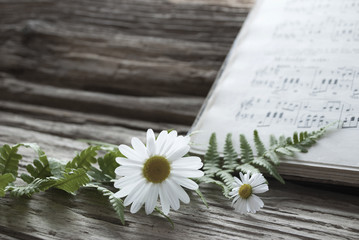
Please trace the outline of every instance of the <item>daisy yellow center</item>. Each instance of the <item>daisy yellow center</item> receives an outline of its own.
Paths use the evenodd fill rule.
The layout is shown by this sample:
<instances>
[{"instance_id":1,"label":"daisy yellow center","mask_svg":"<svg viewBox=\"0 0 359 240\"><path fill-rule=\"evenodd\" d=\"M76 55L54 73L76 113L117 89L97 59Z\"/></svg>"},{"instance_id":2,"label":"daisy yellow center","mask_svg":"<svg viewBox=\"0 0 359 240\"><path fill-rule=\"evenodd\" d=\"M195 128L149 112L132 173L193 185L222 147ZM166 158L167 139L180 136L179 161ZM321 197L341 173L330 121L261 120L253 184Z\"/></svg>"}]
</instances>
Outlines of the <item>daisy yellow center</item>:
<instances>
[{"instance_id":1,"label":"daisy yellow center","mask_svg":"<svg viewBox=\"0 0 359 240\"><path fill-rule=\"evenodd\" d=\"M239 192L239 194L242 199L246 199L251 196L252 192L252 188L250 184L243 184L239 189L238 194Z\"/></svg>"},{"instance_id":2,"label":"daisy yellow center","mask_svg":"<svg viewBox=\"0 0 359 240\"><path fill-rule=\"evenodd\" d=\"M143 172L144 177L150 182L155 183L160 183L162 182L169 176L170 172L170 165L169 161L165 158L161 156L154 156L148 159L147 159L142 170Z\"/></svg>"}]
</instances>

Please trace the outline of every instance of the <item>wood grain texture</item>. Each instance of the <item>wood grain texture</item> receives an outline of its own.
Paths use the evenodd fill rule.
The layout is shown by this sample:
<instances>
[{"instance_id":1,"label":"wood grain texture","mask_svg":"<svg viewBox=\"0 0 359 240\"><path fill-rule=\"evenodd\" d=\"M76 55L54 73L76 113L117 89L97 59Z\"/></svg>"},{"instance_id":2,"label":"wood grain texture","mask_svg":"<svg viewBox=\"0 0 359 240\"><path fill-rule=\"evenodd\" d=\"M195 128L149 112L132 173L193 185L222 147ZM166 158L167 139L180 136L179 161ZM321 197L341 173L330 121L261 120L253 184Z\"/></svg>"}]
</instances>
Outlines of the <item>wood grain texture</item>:
<instances>
[{"instance_id":1,"label":"wood grain texture","mask_svg":"<svg viewBox=\"0 0 359 240\"><path fill-rule=\"evenodd\" d=\"M163 129L175 129L186 134L199 109L232 42L252 5L253 0L109 0L99 1L91 0L65 1L45 0L0 0L0 143L37 142L49 156L66 161L87 146L79 138L99 140L117 144L128 144L134 135L144 140L146 128L153 128L157 133ZM359 239L359 201L358 190L354 188L341 189L318 184L313 185L292 181L282 185L270 179L270 191L262 196L266 207L256 215L239 215L232 211L230 204L216 187L203 184L202 189L211 207L207 209L195 195L191 195L191 205L182 204L179 211L169 213L176 225L173 230L164 218L155 214L148 216L142 210L134 216L126 210L126 225L122 226L106 199L91 189L81 189L76 197L56 190L33 195L32 199L4 197L0 199L0 239L262 239ZM25 166L33 160L34 155L30 150L22 149L25 158L20 162L20 173L24 172Z\"/></svg>"}]
</instances>

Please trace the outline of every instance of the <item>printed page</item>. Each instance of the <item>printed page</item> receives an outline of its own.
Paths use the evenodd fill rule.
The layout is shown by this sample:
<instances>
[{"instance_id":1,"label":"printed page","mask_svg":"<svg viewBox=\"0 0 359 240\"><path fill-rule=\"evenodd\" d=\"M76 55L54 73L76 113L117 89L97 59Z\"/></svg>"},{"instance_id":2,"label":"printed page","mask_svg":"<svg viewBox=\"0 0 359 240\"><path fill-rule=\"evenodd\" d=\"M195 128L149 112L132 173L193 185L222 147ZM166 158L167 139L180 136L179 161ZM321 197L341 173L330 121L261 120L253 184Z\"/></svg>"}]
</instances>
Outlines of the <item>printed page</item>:
<instances>
[{"instance_id":1,"label":"printed page","mask_svg":"<svg viewBox=\"0 0 359 240\"><path fill-rule=\"evenodd\" d=\"M242 133L252 140L253 129L257 129L263 141L268 143L270 134L291 136L294 131L313 131L336 121L333 131L328 132L307 154L297 154L296 162L318 166L324 165L344 169L355 169L359 171L359 1L353 0L264 0L257 3L236 40L206 103L191 131L200 131L193 136L194 144L192 151L202 153L206 150L210 134L216 131L219 147L223 147L226 134L232 132L235 145L239 150L239 134Z\"/></svg>"}]
</instances>

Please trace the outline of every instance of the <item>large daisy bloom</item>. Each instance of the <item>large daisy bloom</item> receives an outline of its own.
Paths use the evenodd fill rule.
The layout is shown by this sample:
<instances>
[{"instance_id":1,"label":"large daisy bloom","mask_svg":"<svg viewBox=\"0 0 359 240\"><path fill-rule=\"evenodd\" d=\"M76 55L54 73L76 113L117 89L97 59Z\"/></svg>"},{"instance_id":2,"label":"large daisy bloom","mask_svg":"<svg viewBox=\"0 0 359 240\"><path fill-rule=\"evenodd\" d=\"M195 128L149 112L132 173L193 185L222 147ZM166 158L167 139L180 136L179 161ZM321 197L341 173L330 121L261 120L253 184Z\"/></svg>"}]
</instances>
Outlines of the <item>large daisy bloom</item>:
<instances>
[{"instance_id":1,"label":"large daisy bloom","mask_svg":"<svg viewBox=\"0 0 359 240\"><path fill-rule=\"evenodd\" d=\"M233 188L230 194L234 198L232 204L232 208L233 206L238 213L244 214L249 212L254 213L264 206L263 202L258 196L254 195L268 191L268 186L265 179L262 174L258 173L254 173L251 177L249 172L244 175L240 172L240 179L234 177L235 182L233 184Z\"/></svg>"},{"instance_id":2,"label":"large daisy bloom","mask_svg":"<svg viewBox=\"0 0 359 240\"><path fill-rule=\"evenodd\" d=\"M189 178L197 178L203 176L203 172L199 170L203 165L199 157L184 157L188 152L190 148L189 143L190 137L177 136L177 131L166 132L168 131L161 131L156 140L153 130L149 129L147 132L147 140L145 145L137 138L133 137L131 142L132 148L125 145L120 145L119 150L126 158L119 157L115 160L121 165L114 171L120 178L114 182L114 187L121 189L115 193L115 197L120 198L127 196L124 201L125 206L132 204L130 209L131 213L137 213L144 203L146 214L152 213L157 203L159 196L163 213L167 215L170 211L170 207L175 210L178 210L180 206L180 200L186 204L190 202L189 196L182 187L194 190L198 190L198 185Z\"/></svg>"}]
</instances>

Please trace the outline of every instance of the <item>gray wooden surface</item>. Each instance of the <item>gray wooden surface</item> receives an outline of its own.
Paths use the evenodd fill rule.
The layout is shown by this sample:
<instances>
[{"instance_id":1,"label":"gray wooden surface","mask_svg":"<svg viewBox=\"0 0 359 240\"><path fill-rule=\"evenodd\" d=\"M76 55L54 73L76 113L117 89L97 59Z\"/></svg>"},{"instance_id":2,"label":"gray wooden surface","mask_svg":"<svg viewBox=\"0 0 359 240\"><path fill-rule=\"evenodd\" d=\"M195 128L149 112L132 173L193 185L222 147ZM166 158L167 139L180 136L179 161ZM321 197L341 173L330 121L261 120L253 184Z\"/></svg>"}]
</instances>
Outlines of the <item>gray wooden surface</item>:
<instances>
[{"instance_id":1,"label":"gray wooden surface","mask_svg":"<svg viewBox=\"0 0 359 240\"><path fill-rule=\"evenodd\" d=\"M228 0L224 1L208 0L105 0L101 1L89 0L0 0L0 143L38 142L48 154L67 161L87 145L76 140L80 138L99 140L116 144L129 143L132 136L144 137L146 128L152 128L156 131L173 128L185 134L194 119L234 38L253 4L251 0ZM0 198L0 239L241 239L271 238L276 239L359 239L359 202L358 189L335 187L289 181L284 186L270 179L270 191L262 196L266 206L258 214L245 216L236 214L230 207L230 202L221 196L219 189L207 185L201 186L210 206L208 210L193 194L190 205L182 205L179 211L169 213L175 224L175 229L171 228L165 219L156 215L146 216L143 210L134 215L126 211L126 226L122 226L106 199L91 190L82 189L76 197L54 190L34 195L31 199ZM20 173L32 159L32 152L24 151L26 157L21 163Z\"/></svg>"}]
</instances>

